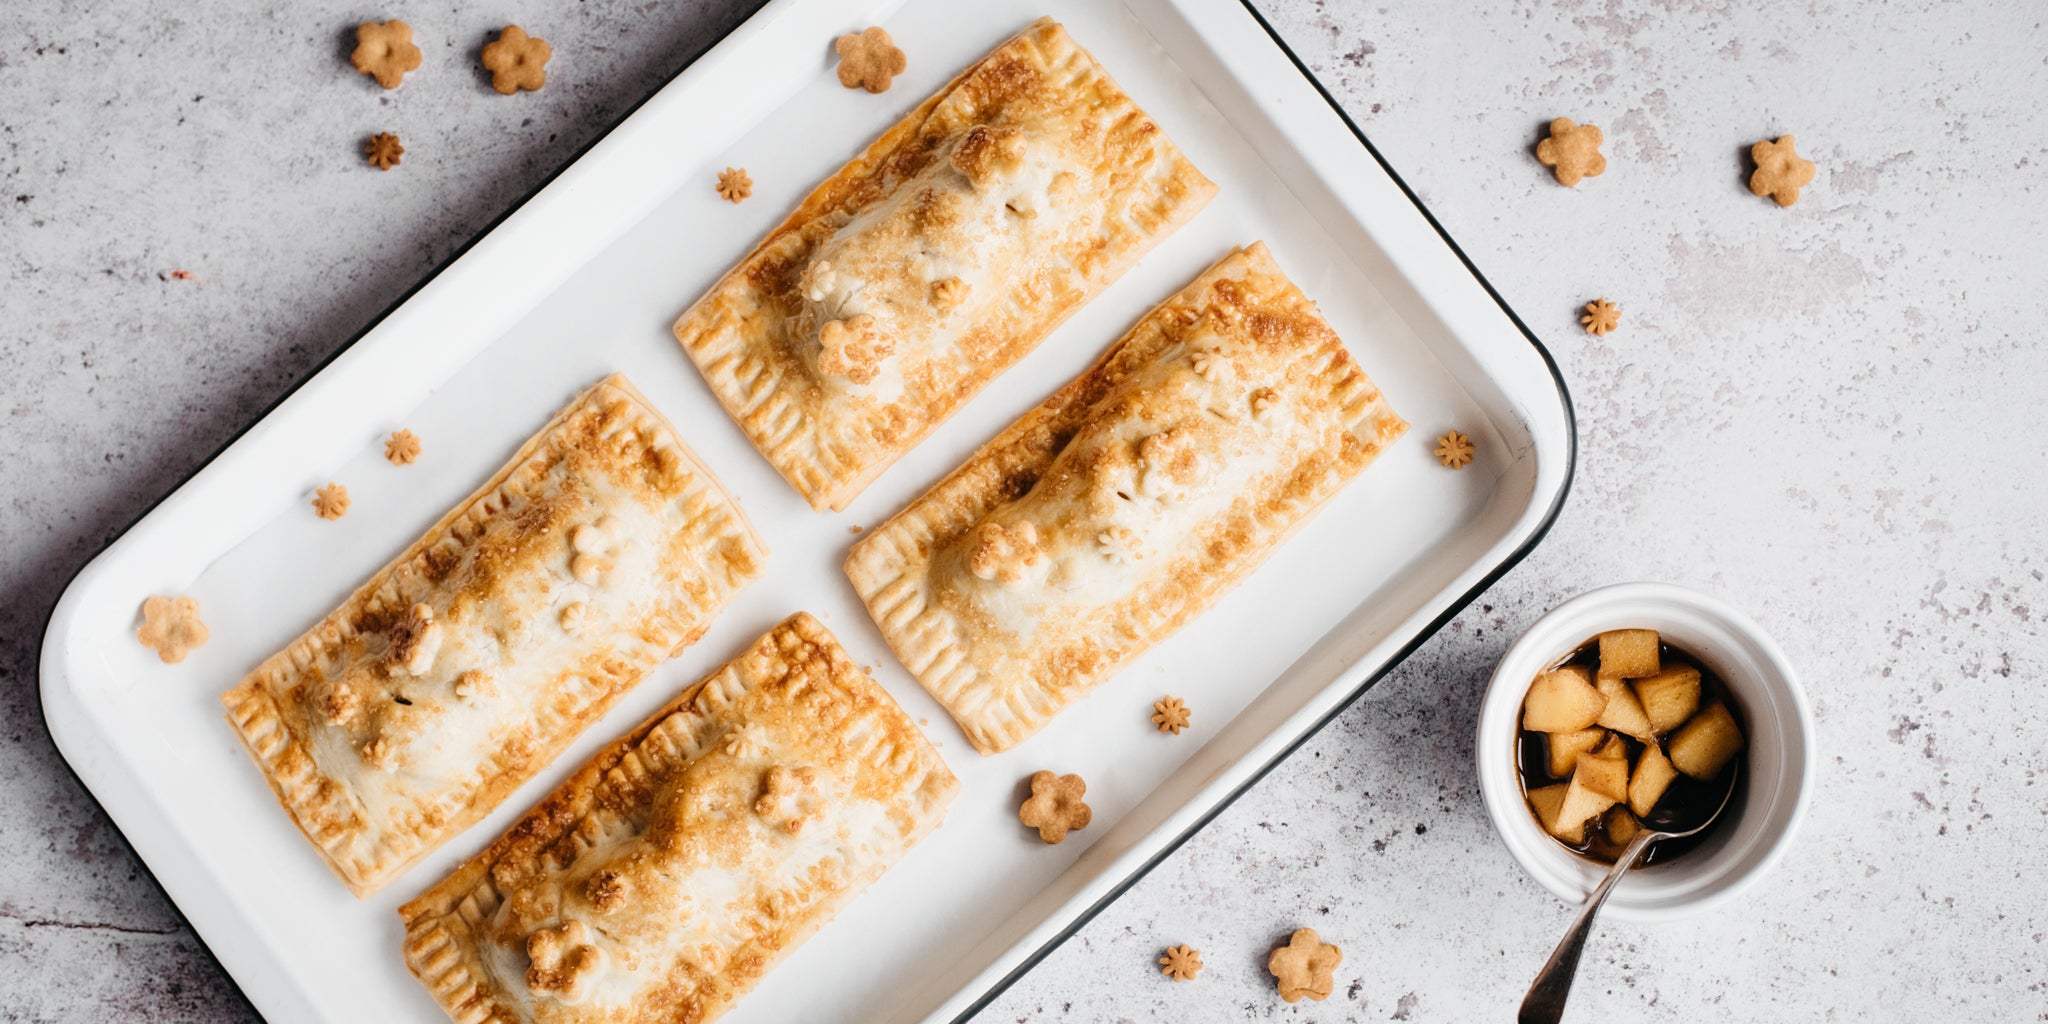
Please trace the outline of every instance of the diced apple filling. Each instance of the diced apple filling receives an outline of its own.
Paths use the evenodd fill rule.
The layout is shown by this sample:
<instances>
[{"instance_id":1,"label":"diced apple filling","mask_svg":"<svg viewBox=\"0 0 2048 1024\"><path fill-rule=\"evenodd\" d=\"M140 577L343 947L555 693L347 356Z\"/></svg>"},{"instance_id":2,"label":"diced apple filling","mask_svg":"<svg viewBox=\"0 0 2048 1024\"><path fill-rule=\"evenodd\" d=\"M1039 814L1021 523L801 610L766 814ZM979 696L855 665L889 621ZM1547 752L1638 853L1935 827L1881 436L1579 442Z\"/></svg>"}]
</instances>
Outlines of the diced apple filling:
<instances>
[{"instance_id":1,"label":"diced apple filling","mask_svg":"<svg viewBox=\"0 0 2048 1024\"><path fill-rule=\"evenodd\" d=\"M1596 689L1608 700L1596 724L1636 738L1646 743L1655 743L1657 732L1634 691L1626 680L1618 676L1602 674L1596 681Z\"/></svg>"},{"instance_id":2,"label":"diced apple filling","mask_svg":"<svg viewBox=\"0 0 2048 1024\"><path fill-rule=\"evenodd\" d=\"M1716 777L1743 746L1744 740L1739 726L1725 705L1716 702L1700 712L1678 730L1668 742L1668 755L1673 765L1680 771L1695 778L1706 780Z\"/></svg>"},{"instance_id":3,"label":"diced apple filling","mask_svg":"<svg viewBox=\"0 0 2048 1024\"><path fill-rule=\"evenodd\" d=\"M1654 629L1624 629L1604 632L1598 636L1600 674L1631 678L1645 677L1657 674L1660 666L1659 635Z\"/></svg>"},{"instance_id":4,"label":"diced apple filling","mask_svg":"<svg viewBox=\"0 0 2048 1024\"><path fill-rule=\"evenodd\" d=\"M1628 788L1628 801L1630 809L1639 817L1647 817L1678 773L1659 746L1652 744L1647 746L1639 758Z\"/></svg>"},{"instance_id":5,"label":"diced apple filling","mask_svg":"<svg viewBox=\"0 0 2048 1024\"><path fill-rule=\"evenodd\" d=\"M1697 710L1701 691L1701 675L1697 668L1682 665L1667 668L1655 675L1633 681L1634 692L1653 730L1661 735L1685 722Z\"/></svg>"},{"instance_id":6,"label":"diced apple filling","mask_svg":"<svg viewBox=\"0 0 2048 1024\"><path fill-rule=\"evenodd\" d=\"M1571 732L1589 728L1600 716L1608 700L1593 686L1589 672L1581 666L1565 666L1538 676L1531 686L1524 705L1523 727L1531 731L1550 733Z\"/></svg>"},{"instance_id":7,"label":"diced apple filling","mask_svg":"<svg viewBox=\"0 0 2048 1024\"><path fill-rule=\"evenodd\" d=\"M1609 735L1604 729L1591 728L1570 732L1551 733L1547 737L1549 777L1560 779L1568 778L1575 769L1579 756L1599 746Z\"/></svg>"}]
</instances>

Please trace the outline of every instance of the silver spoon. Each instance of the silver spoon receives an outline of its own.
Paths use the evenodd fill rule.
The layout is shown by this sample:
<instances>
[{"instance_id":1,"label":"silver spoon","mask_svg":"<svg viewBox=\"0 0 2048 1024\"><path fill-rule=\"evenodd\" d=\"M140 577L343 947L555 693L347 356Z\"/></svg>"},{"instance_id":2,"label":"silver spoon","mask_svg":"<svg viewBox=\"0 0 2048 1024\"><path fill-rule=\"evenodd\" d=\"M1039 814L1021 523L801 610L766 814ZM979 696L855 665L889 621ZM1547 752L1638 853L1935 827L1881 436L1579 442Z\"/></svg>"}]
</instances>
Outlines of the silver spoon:
<instances>
[{"instance_id":1,"label":"silver spoon","mask_svg":"<svg viewBox=\"0 0 2048 1024\"><path fill-rule=\"evenodd\" d=\"M1730 768L1722 801L1704 820L1690 826L1663 817L1653 808L1651 819L1617 858L1604 879L1592 893L1564 936L1533 982L1519 1010L1518 1024L1556 1024L1561 1019L1583 949L1592 931L1597 914L1621 878L1652 843L1694 836L1710 826L1726 808L1735 790L1739 768Z\"/></svg>"}]
</instances>

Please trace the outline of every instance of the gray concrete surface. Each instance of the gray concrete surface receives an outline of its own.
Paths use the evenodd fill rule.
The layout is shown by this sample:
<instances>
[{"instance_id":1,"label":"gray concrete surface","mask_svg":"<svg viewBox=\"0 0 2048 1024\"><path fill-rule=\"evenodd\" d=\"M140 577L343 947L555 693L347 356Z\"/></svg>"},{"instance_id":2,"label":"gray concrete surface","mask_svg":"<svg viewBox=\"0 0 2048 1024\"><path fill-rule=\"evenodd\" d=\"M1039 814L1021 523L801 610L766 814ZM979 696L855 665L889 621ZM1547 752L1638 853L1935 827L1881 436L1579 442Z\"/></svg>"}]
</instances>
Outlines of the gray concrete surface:
<instances>
[{"instance_id":1,"label":"gray concrete surface","mask_svg":"<svg viewBox=\"0 0 2048 1024\"><path fill-rule=\"evenodd\" d=\"M1519 627L1568 595L1611 581L1657 578L1706 588L1752 612L1804 667L1819 723L1822 773L1803 838L1778 871L1737 903L1674 926L1606 926L1591 947L1571 1018L1647 1020L2048 1020L2048 767L2042 682L2048 597L2048 260L2048 32L2033 1L1775 4L1669 0L1472 4L1260 0L1260 5L1559 359L1579 411L1583 456L1571 502L1546 543L1382 684L981 1015L992 1021L1505 1020L1570 913L1521 874L1488 829L1471 772L1470 736L1485 675ZM738 16L727 3L399 6L436 46L475 47L486 25L545 20L559 63L548 91L507 105L473 81L376 98L343 65L348 28L373 10L340 3L97 4L28 0L0 14L0 955L0 1020L232 1021L253 1016L51 749L36 702L34 656L46 615L69 575L290 385ZM1302 923L1348 951L1330 1002L1281 1004L1262 970L1268 943ZM1605 127L1610 172L1572 192L1555 187L1529 156L1541 123L1562 114ZM1804 200L1782 211L1742 188L1748 143L1787 131L1821 168ZM362 171L356 140L389 127L412 149L402 175ZM1151 963L1166 943L1202 948L1209 967L1196 983L1167 984ZM1601 341L1576 330L1575 305L1602 294L1624 306L1624 330Z\"/></svg>"}]
</instances>

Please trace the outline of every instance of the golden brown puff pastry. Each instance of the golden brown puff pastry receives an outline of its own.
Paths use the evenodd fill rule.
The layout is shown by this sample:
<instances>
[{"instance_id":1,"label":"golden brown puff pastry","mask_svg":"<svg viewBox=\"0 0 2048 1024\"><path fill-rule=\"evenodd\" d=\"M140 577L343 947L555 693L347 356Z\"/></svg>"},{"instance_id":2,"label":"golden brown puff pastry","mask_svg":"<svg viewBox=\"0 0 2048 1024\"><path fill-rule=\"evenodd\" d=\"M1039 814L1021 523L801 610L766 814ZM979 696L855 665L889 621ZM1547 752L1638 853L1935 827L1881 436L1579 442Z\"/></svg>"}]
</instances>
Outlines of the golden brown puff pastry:
<instances>
[{"instance_id":1,"label":"golden brown puff pastry","mask_svg":"<svg viewBox=\"0 0 2048 1024\"><path fill-rule=\"evenodd\" d=\"M1144 318L1089 370L1013 424L932 490L853 548L847 573L893 649L984 754L1005 750L1032 734L1065 706L1217 601L1407 428L1306 297L1282 272L1261 243L1230 254Z\"/></svg>"},{"instance_id":2,"label":"golden brown puff pastry","mask_svg":"<svg viewBox=\"0 0 2048 1024\"><path fill-rule=\"evenodd\" d=\"M959 783L904 713L814 618L800 612L599 754L480 855L403 908L406 962L453 1019L463 1022L708 1022L725 1012L774 966L937 826Z\"/></svg>"},{"instance_id":3,"label":"golden brown puff pastry","mask_svg":"<svg viewBox=\"0 0 2048 1024\"><path fill-rule=\"evenodd\" d=\"M730 597L763 569L767 553L738 508L667 423L623 377L612 376L581 395L532 438L501 471L321 622L223 695L229 718L292 818L357 896L368 895L494 807L675 650L695 641Z\"/></svg>"},{"instance_id":4,"label":"golden brown puff pastry","mask_svg":"<svg viewBox=\"0 0 2048 1024\"><path fill-rule=\"evenodd\" d=\"M674 325L674 332L726 409L770 462L818 509L841 509L895 460L1206 203L1216 190L1062 27L1046 18L1005 43L942 89L826 181Z\"/></svg>"}]
</instances>

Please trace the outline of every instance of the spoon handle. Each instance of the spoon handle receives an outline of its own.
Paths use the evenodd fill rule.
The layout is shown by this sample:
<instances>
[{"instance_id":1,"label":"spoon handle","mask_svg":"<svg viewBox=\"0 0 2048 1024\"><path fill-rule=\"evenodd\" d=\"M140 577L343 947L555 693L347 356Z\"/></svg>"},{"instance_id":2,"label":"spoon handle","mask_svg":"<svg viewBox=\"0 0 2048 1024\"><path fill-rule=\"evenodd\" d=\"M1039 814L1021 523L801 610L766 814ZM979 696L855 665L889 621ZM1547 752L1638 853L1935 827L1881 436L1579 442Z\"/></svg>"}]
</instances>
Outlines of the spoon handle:
<instances>
[{"instance_id":1,"label":"spoon handle","mask_svg":"<svg viewBox=\"0 0 2048 1024\"><path fill-rule=\"evenodd\" d=\"M1590 935L1598 912L1619 880L1651 842L1668 836L1645 828L1630 843L1589 898L1558 945L1533 982L1519 1010L1518 1024L1556 1024L1561 1019L1583 949Z\"/></svg>"}]
</instances>

